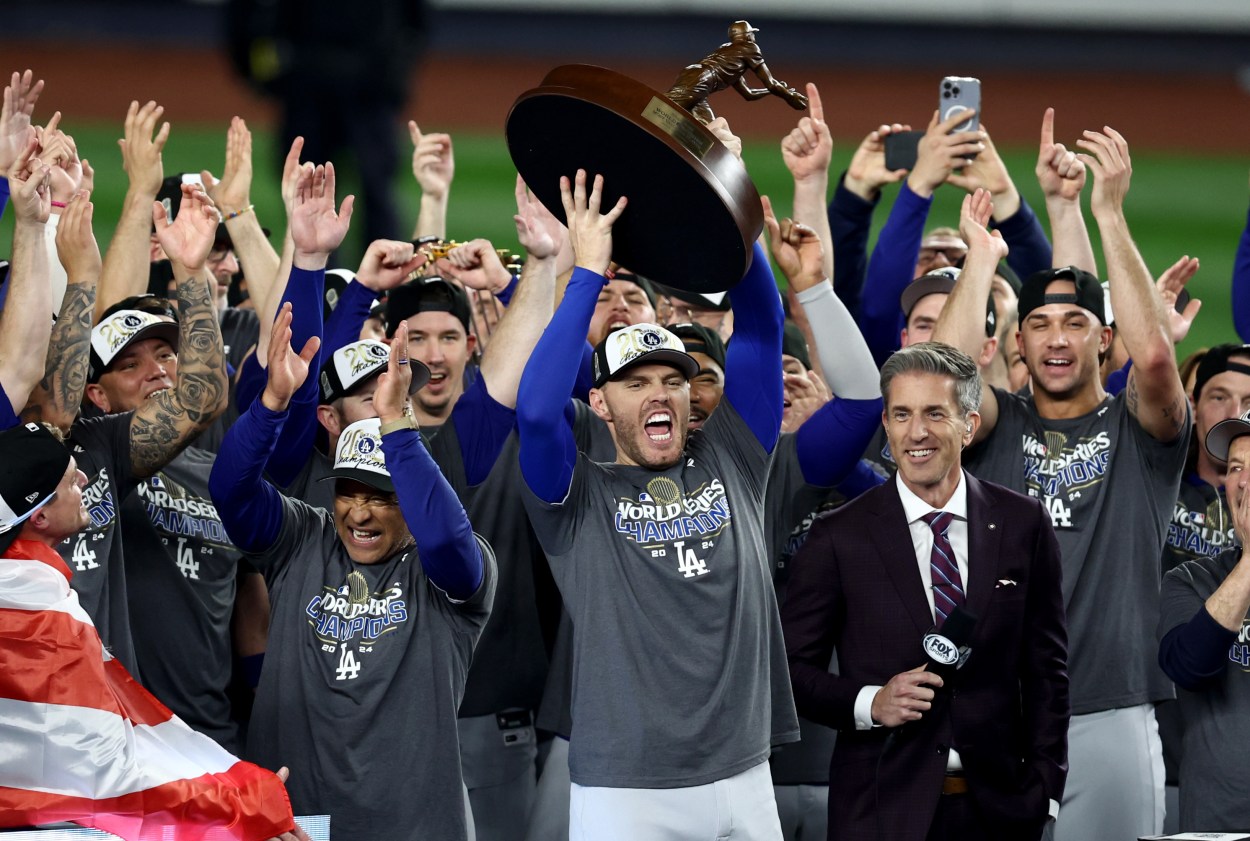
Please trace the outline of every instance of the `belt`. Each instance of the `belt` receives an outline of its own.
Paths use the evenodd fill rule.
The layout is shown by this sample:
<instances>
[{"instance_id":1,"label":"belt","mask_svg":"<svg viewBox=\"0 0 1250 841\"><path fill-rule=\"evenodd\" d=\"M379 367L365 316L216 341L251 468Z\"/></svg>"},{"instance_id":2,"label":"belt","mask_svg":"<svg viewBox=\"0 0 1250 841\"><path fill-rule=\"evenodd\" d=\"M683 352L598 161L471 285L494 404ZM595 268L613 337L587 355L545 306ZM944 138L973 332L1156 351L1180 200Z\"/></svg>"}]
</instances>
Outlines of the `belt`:
<instances>
[{"instance_id":1,"label":"belt","mask_svg":"<svg viewBox=\"0 0 1250 841\"><path fill-rule=\"evenodd\" d=\"M944 795L958 795L965 794L969 791L967 777L962 774L947 774L944 778L941 793Z\"/></svg>"}]
</instances>

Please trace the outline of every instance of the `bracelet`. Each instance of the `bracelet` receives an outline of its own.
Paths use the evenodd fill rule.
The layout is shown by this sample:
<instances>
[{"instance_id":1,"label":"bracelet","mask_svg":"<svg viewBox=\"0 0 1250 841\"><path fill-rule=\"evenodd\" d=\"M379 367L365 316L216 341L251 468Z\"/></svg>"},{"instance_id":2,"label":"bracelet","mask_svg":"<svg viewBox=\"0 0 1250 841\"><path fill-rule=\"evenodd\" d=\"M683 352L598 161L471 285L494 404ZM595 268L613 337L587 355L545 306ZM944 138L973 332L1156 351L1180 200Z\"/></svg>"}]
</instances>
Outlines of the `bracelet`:
<instances>
[{"instance_id":1,"label":"bracelet","mask_svg":"<svg viewBox=\"0 0 1250 841\"><path fill-rule=\"evenodd\" d=\"M380 435L384 436L392 432L400 430L417 429L414 419L407 415L396 420L381 424L380 431Z\"/></svg>"},{"instance_id":2,"label":"bracelet","mask_svg":"<svg viewBox=\"0 0 1250 841\"><path fill-rule=\"evenodd\" d=\"M61 208L63 209L67 207L67 203L53 200L51 202L51 207L57 208Z\"/></svg>"},{"instance_id":3,"label":"bracelet","mask_svg":"<svg viewBox=\"0 0 1250 841\"><path fill-rule=\"evenodd\" d=\"M242 210L230 212L225 215L225 219L228 221L236 218L249 212L254 212L254 204L250 204Z\"/></svg>"}]
</instances>

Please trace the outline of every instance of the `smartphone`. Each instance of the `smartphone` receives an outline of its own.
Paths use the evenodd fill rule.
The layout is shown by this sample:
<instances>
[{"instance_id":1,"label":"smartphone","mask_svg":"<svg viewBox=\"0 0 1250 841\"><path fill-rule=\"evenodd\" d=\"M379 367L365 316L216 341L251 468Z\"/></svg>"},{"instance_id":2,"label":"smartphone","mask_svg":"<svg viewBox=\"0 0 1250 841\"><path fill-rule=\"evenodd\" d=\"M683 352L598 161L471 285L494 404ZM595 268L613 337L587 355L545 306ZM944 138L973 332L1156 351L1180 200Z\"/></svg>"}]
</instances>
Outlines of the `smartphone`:
<instances>
[{"instance_id":1,"label":"smartphone","mask_svg":"<svg viewBox=\"0 0 1250 841\"><path fill-rule=\"evenodd\" d=\"M943 121L960 110L974 109L978 112L967 120L954 127L953 132L973 131L978 129L981 105L981 83L978 78L949 76L942 80L939 96L939 117Z\"/></svg>"},{"instance_id":2,"label":"smartphone","mask_svg":"<svg viewBox=\"0 0 1250 841\"><path fill-rule=\"evenodd\" d=\"M909 170L913 169L917 161L919 140L925 135L923 131L907 131L894 133L886 136L884 143L885 166L887 170L892 171L903 169Z\"/></svg>"}]
</instances>

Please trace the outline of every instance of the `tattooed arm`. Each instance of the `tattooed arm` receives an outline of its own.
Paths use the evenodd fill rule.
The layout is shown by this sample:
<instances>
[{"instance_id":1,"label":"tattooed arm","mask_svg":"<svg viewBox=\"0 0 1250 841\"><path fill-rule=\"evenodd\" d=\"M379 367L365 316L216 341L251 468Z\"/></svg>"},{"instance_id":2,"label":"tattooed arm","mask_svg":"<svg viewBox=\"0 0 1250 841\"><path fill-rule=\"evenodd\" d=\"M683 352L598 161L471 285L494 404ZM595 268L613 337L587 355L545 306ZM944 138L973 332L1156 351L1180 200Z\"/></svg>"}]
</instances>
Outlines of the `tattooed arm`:
<instances>
[{"instance_id":1,"label":"tattooed arm","mask_svg":"<svg viewBox=\"0 0 1250 841\"><path fill-rule=\"evenodd\" d=\"M97 286L101 273L101 254L92 230L93 206L86 191L80 191L71 200L62 214L55 241L58 258L66 270L67 284L57 323L52 329L43 377L33 391L21 418L25 421L47 422L67 434L77 415L88 375L92 322Z\"/></svg>"},{"instance_id":2,"label":"tattooed arm","mask_svg":"<svg viewBox=\"0 0 1250 841\"><path fill-rule=\"evenodd\" d=\"M213 293L214 282L204 268L217 225L217 215L210 200L198 186L184 185L180 210L173 224L168 222L160 205L153 204L153 217L158 236L173 265L177 288L179 319L178 375L174 389L155 393L137 409L131 421L130 436L132 473L139 478L150 476L162 468L226 410L228 396L228 378L223 344Z\"/></svg>"}]
</instances>

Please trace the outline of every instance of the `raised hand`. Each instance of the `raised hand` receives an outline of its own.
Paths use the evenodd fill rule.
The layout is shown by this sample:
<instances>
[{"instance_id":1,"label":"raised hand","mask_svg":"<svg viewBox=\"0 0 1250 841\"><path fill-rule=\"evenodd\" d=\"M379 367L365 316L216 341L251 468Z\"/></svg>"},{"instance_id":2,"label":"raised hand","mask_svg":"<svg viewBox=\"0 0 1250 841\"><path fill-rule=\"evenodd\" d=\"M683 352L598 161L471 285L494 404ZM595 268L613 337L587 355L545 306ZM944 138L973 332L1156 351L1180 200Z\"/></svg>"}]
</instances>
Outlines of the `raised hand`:
<instances>
[{"instance_id":1,"label":"raised hand","mask_svg":"<svg viewBox=\"0 0 1250 841\"><path fill-rule=\"evenodd\" d=\"M1122 211L1124 199L1130 186L1132 169L1127 141L1115 130L1105 126L1102 132L1084 130L1082 139L1077 140L1076 145L1089 152L1077 156L1095 176L1095 182L1091 194L1091 210L1096 218L1102 214L1117 213Z\"/></svg>"},{"instance_id":2,"label":"raised hand","mask_svg":"<svg viewBox=\"0 0 1250 841\"><path fill-rule=\"evenodd\" d=\"M827 388L813 370L805 374L783 373L784 411L781 432L796 432L810 416L831 399Z\"/></svg>"},{"instance_id":3,"label":"raised hand","mask_svg":"<svg viewBox=\"0 0 1250 841\"><path fill-rule=\"evenodd\" d=\"M883 124L866 136L855 152L849 165L844 181L844 186L850 191L866 200L873 200L885 184L896 183L906 177L909 173L908 169L888 170L885 165L884 142L886 137L892 134L912 130L909 124Z\"/></svg>"},{"instance_id":4,"label":"raised hand","mask_svg":"<svg viewBox=\"0 0 1250 841\"><path fill-rule=\"evenodd\" d=\"M984 150L970 163L965 164L961 171L953 171L947 178L947 183L971 193L980 188L987 190L994 199L995 211L1000 219L1008 218L1016 213L1021 205L1019 193L993 143L986 126L982 124L980 128L984 136Z\"/></svg>"},{"instance_id":5,"label":"raised hand","mask_svg":"<svg viewBox=\"0 0 1250 841\"><path fill-rule=\"evenodd\" d=\"M40 224L48 222L51 206L50 167L35 156L40 143L33 132L27 132L28 141L26 146L19 154L7 174L15 215L19 223L30 224Z\"/></svg>"},{"instance_id":6,"label":"raised hand","mask_svg":"<svg viewBox=\"0 0 1250 841\"><path fill-rule=\"evenodd\" d=\"M34 80L32 71L28 69L22 74L13 71L10 83L4 89L3 104L0 108L0 172L7 173L20 156L26 145L32 123L31 118L34 107L44 86L43 80Z\"/></svg>"},{"instance_id":7,"label":"raised hand","mask_svg":"<svg viewBox=\"0 0 1250 841\"><path fill-rule=\"evenodd\" d=\"M388 291L403 283L411 273L425 264L427 255L416 251L411 242L384 240L376 240L370 243L359 267L356 272L356 280L367 288L376 292Z\"/></svg>"},{"instance_id":8,"label":"raised hand","mask_svg":"<svg viewBox=\"0 0 1250 841\"><path fill-rule=\"evenodd\" d=\"M769 235L770 250L775 261L796 292L811 288L825 279L823 265L823 247L816 232L807 226L787 218L777 221L769 198L764 195L761 199L763 205L765 225Z\"/></svg>"},{"instance_id":9,"label":"raised hand","mask_svg":"<svg viewBox=\"0 0 1250 841\"><path fill-rule=\"evenodd\" d=\"M1077 201L1086 182L1086 167L1075 152L1070 151L1062 144L1054 143L1054 108L1047 108L1043 117L1038 157L1035 172L1044 195L1048 201L1054 199L1070 202Z\"/></svg>"},{"instance_id":10,"label":"raised hand","mask_svg":"<svg viewBox=\"0 0 1250 841\"><path fill-rule=\"evenodd\" d=\"M806 87L810 114L801 118L796 126L781 142L781 148L783 160L796 182L827 176L833 149L831 135L824 118L822 102L816 84L808 83Z\"/></svg>"},{"instance_id":11,"label":"raised hand","mask_svg":"<svg viewBox=\"0 0 1250 841\"><path fill-rule=\"evenodd\" d=\"M724 117L717 117L705 125L729 151L738 159L742 161L742 140L730 130L729 122Z\"/></svg>"},{"instance_id":12,"label":"raised hand","mask_svg":"<svg viewBox=\"0 0 1250 841\"><path fill-rule=\"evenodd\" d=\"M252 136L243 119L236 116L232 120L227 135L225 163L222 178L218 182L208 170L201 171L201 179L209 196L222 214L241 213L250 207L250 189L253 175L252 156Z\"/></svg>"},{"instance_id":13,"label":"raised hand","mask_svg":"<svg viewBox=\"0 0 1250 841\"><path fill-rule=\"evenodd\" d=\"M330 254L340 245L348 230L354 205L354 196L347 196L336 213L335 208L335 173L333 164L328 162L323 166L318 166L311 171L305 169L300 177L290 218L290 227L295 249L295 265L302 269L324 268Z\"/></svg>"},{"instance_id":14,"label":"raised hand","mask_svg":"<svg viewBox=\"0 0 1250 841\"><path fill-rule=\"evenodd\" d=\"M218 214L211 200L199 184L181 184L182 195L176 218L170 223L162 203L152 202L153 220L159 242L172 263L183 268L186 274L196 275L203 268L214 241L218 223Z\"/></svg>"},{"instance_id":15,"label":"raised hand","mask_svg":"<svg viewBox=\"0 0 1250 841\"><path fill-rule=\"evenodd\" d=\"M976 253L984 256L995 264L1007 256L1009 249L999 230L989 231L986 227L993 213L993 202L988 190L978 189L973 194L966 196L962 204L960 222L960 235L968 246L969 254Z\"/></svg>"},{"instance_id":16,"label":"raised hand","mask_svg":"<svg viewBox=\"0 0 1250 841\"><path fill-rule=\"evenodd\" d=\"M412 168L414 177L422 191L423 195L441 199L447 196L454 177L454 154L451 136L446 133L422 133L415 121L409 121L408 126L413 146Z\"/></svg>"},{"instance_id":17,"label":"raised hand","mask_svg":"<svg viewBox=\"0 0 1250 841\"><path fill-rule=\"evenodd\" d=\"M486 239L478 238L452 249L445 257L438 260L435 265L437 273L460 283L469 289L482 290L494 293L505 289L511 281L511 275L504 266L494 246Z\"/></svg>"},{"instance_id":18,"label":"raised hand","mask_svg":"<svg viewBox=\"0 0 1250 841\"><path fill-rule=\"evenodd\" d=\"M137 101L131 101L124 123L124 137L118 141L122 155L123 167L129 178L131 190L142 195L155 197L159 191L164 177L163 172L162 152L170 132L170 123L164 122L156 131L156 125L163 113L163 107L151 101L140 107Z\"/></svg>"},{"instance_id":19,"label":"raised hand","mask_svg":"<svg viewBox=\"0 0 1250 841\"><path fill-rule=\"evenodd\" d=\"M564 225L539 201L530 192L518 173L515 192L517 211L513 218L517 230L518 240L529 256L539 260L553 258L568 244L568 232Z\"/></svg>"},{"instance_id":20,"label":"raised hand","mask_svg":"<svg viewBox=\"0 0 1250 841\"><path fill-rule=\"evenodd\" d=\"M613 226L627 206L627 198L623 195L606 214L600 214L603 179L601 175L596 175L589 196L586 191L586 171L579 169L572 183L563 175L560 182L562 203L565 211L568 230L577 265L601 275L605 272L611 259L612 241L611 231Z\"/></svg>"},{"instance_id":21,"label":"raised hand","mask_svg":"<svg viewBox=\"0 0 1250 841\"><path fill-rule=\"evenodd\" d=\"M400 323L391 341L387 370L379 376L373 400L373 404L378 413L378 417L383 424L402 418L408 400L412 374L408 353L408 327L406 319Z\"/></svg>"},{"instance_id":22,"label":"raised hand","mask_svg":"<svg viewBox=\"0 0 1250 841\"><path fill-rule=\"evenodd\" d=\"M292 348L292 305L288 302L283 305L273 325L267 355L267 382L261 397L264 405L272 411L278 412L286 410L292 397L307 378L311 364L320 346L320 337L311 336L298 354Z\"/></svg>"},{"instance_id":23,"label":"raised hand","mask_svg":"<svg viewBox=\"0 0 1250 841\"><path fill-rule=\"evenodd\" d=\"M299 159L303 149L304 141L303 137L295 137L285 159L281 181L281 196L289 218L297 196L302 177L313 172L315 168L311 163L301 163Z\"/></svg>"},{"instance_id":24,"label":"raised hand","mask_svg":"<svg viewBox=\"0 0 1250 841\"><path fill-rule=\"evenodd\" d=\"M50 166L50 183L52 190L52 200L66 203L83 185L84 171L74 139L59 128L60 111L54 116L55 124L51 119L42 136L42 150L39 157Z\"/></svg>"},{"instance_id":25,"label":"raised hand","mask_svg":"<svg viewBox=\"0 0 1250 841\"><path fill-rule=\"evenodd\" d=\"M101 272L102 262L100 250L92 228L93 208L88 191L81 190L72 196L62 214L56 231L55 244L58 258L71 282L86 277L98 280Z\"/></svg>"},{"instance_id":26,"label":"raised hand","mask_svg":"<svg viewBox=\"0 0 1250 841\"><path fill-rule=\"evenodd\" d=\"M1186 338L1194 320L1201 308L1202 303L1199 299L1191 298L1185 306L1182 312L1177 312L1175 307L1177 300L1199 268L1199 260L1185 255L1164 272L1156 282L1156 288L1163 302L1168 318L1170 334L1174 344L1178 344Z\"/></svg>"},{"instance_id":27,"label":"raised hand","mask_svg":"<svg viewBox=\"0 0 1250 841\"><path fill-rule=\"evenodd\" d=\"M978 131L953 132L953 128L971 117L973 112L969 109L956 112L943 121L939 121L939 113L935 111L924 136L919 140L917 162L907 179L908 187L919 196L927 198L942 184L946 181L954 170L967 166L971 157L985 151L984 132Z\"/></svg>"}]
</instances>

